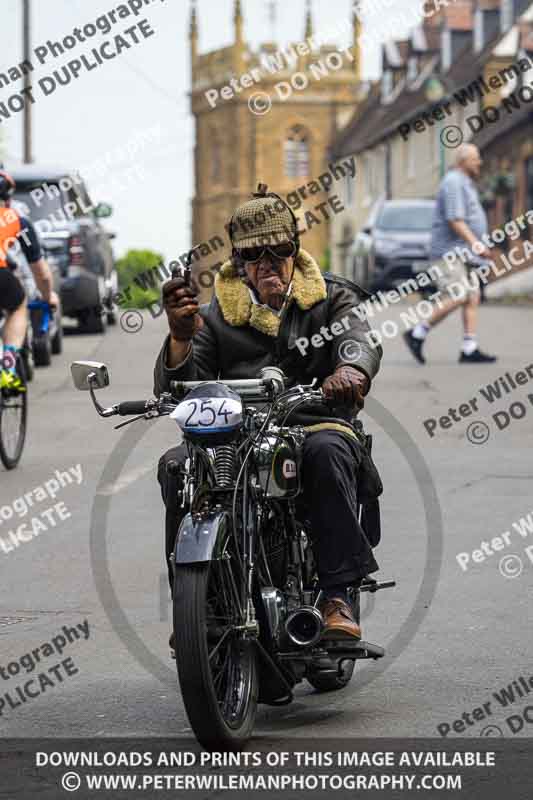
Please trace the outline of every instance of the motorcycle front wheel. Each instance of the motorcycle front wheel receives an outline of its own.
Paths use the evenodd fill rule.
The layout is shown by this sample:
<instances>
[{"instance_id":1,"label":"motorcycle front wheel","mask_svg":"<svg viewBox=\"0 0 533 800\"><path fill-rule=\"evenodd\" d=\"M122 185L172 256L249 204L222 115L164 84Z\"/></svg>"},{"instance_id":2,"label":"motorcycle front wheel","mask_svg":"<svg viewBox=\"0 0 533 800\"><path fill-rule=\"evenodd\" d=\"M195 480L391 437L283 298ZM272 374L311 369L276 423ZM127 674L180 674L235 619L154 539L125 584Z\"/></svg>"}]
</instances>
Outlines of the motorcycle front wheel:
<instances>
[{"instance_id":1,"label":"motorcycle front wheel","mask_svg":"<svg viewBox=\"0 0 533 800\"><path fill-rule=\"evenodd\" d=\"M257 709L258 679L256 648L253 639L240 629L243 619L235 572L230 558L221 558L210 562L192 565L177 565L175 575L173 609L177 669L184 705L194 734L203 747L211 751L241 750L246 744L252 732Z\"/></svg>"}]
</instances>

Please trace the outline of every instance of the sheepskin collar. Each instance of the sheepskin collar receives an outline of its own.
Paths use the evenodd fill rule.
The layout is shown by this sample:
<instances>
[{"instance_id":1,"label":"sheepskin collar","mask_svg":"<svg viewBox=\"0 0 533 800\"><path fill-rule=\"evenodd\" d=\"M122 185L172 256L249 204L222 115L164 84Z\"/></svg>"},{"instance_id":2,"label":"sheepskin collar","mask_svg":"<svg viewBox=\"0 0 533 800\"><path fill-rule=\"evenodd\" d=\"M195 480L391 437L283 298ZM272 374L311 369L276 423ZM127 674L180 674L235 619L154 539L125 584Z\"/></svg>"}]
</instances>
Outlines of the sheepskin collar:
<instances>
[{"instance_id":1,"label":"sheepskin collar","mask_svg":"<svg viewBox=\"0 0 533 800\"><path fill-rule=\"evenodd\" d=\"M229 259L221 268L215 279L215 293L225 321L231 326L241 326L247 324L270 336L276 336L279 329L280 319L273 311L262 305L253 304L248 288L236 272ZM306 251L300 250L295 267L290 302L295 301L302 310L307 310L327 297L326 283L316 262Z\"/></svg>"}]
</instances>

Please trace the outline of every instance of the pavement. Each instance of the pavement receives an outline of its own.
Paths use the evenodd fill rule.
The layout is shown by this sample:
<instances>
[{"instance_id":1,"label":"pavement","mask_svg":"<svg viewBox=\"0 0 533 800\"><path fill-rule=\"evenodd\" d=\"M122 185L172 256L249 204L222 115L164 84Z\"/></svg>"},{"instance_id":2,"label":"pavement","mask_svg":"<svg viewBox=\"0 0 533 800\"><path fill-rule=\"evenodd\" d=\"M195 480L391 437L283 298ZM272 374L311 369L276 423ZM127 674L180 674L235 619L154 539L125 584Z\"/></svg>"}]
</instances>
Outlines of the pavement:
<instances>
[{"instance_id":1,"label":"pavement","mask_svg":"<svg viewBox=\"0 0 533 800\"><path fill-rule=\"evenodd\" d=\"M531 295L533 291L533 269L527 268L500 279L491 284L486 287L486 297L489 299L499 299L519 295Z\"/></svg>"},{"instance_id":2,"label":"pavement","mask_svg":"<svg viewBox=\"0 0 533 800\"><path fill-rule=\"evenodd\" d=\"M255 733L256 741L294 737L403 737L495 735L532 736L533 725L523 719L533 670L531 654L533 559L533 532L519 521L532 512L533 380L515 377L532 364L533 316L528 308L484 307L479 318L482 347L501 356L497 365L466 367L457 363L461 335L459 315L452 316L430 335L425 368L416 364L399 336L385 341L385 357L364 416L385 485L382 507L383 539L376 553L381 569L376 577L397 580L398 586L362 603L364 638L388 649L383 662L359 662L351 685L341 692L319 695L305 682L297 687L293 704L282 708L260 708ZM114 430L115 421L98 418L87 394L73 390L68 365L74 358L107 363L112 385L98 395L103 404L151 397L153 364L164 335L164 321L145 316L142 330L130 334L117 325L104 336L66 336L64 353L31 384L28 443L18 470L0 474L0 558L0 731L11 737L190 736L190 730L167 645L171 616L163 558L163 511L155 476L159 455L176 441L178 431L169 419ZM55 664L33 699L23 702L14 689ZM490 403L479 391L509 373L516 387ZM16 547L8 533L36 516L42 524L24 529ZM406 306L393 306L387 313L399 323ZM501 691L517 680L511 696Z\"/></svg>"}]
</instances>

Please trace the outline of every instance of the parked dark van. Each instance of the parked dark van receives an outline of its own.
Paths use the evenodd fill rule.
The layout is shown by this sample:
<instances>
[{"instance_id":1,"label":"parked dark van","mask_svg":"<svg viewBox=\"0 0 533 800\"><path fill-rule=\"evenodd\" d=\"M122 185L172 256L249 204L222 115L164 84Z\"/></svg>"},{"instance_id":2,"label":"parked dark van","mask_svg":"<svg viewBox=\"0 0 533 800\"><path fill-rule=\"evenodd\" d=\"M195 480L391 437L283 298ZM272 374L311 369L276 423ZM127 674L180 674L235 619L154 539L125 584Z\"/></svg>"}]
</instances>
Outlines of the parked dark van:
<instances>
[{"instance_id":1,"label":"parked dark van","mask_svg":"<svg viewBox=\"0 0 533 800\"><path fill-rule=\"evenodd\" d=\"M9 170L17 185L14 200L34 222L45 244L47 253L52 254L60 270L61 280L60 292L63 316L76 318L82 331L88 333L104 333L107 323L115 322L113 299L118 290L118 282L111 242L115 235L105 230L100 220L111 216L112 210L109 205L101 203L96 205L92 202L83 179L74 172L32 164L13 167Z\"/></svg>"}]
</instances>

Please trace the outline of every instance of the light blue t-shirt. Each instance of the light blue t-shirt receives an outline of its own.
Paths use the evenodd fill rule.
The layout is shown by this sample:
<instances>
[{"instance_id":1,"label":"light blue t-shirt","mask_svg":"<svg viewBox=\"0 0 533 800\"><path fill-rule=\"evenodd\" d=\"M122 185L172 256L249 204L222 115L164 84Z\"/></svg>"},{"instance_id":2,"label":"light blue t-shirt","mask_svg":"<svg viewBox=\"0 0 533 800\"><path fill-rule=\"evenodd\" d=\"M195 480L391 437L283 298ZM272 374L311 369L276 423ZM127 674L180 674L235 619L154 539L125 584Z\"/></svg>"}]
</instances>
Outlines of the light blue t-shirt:
<instances>
[{"instance_id":1,"label":"light blue t-shirt","mask_svg":"<svg viewBox=\"0 0 533 800\"><path fill-rule=\"evenodd\" d=\"M469 250L471 262L475 264L483 263L484 259L474 254L463 239L455 234L449 224L450 220L463 220L478 239L488 232L488 225L486 213L481 204L477 188L472 179L461 170L457 169L451 169L441 182L436 199L436 206L432 226L431 259L440 259L446 253L457 247Z\"/></svg>"}]
</instances>

